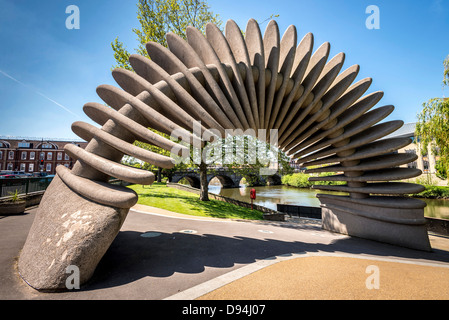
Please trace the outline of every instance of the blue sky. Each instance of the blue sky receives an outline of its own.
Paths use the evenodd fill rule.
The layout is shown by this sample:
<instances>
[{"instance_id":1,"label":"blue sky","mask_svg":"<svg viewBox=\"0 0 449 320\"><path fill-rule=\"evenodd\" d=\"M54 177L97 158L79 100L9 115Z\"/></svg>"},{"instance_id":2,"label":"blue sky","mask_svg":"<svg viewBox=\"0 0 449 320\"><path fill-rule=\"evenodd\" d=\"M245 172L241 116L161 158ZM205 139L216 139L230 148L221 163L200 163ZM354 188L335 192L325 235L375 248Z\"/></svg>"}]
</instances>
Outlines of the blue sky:
<instances>
[{"instance_id":1,"label":"blue sky","mask_svg":"<svg viewBox=\"0 0 449 320\"><path fill-rule=\"evenodd\" d=\"M110 43L118 36L131 52L138 45L132 29L138 27L136 16L136 0L44 0L40 1L24 0L0 0L0 135L58 138L77 138L70 129L72 123L79 120L91 122L81 110L86 102L102 102L95 92L97 85L115 83L110 73L114 60ZM443 60L449 53L447 34L449 27L449 0L370 0L293 0L257 0L208 0L211 10L220 15L223 21L233 18L243 30L251 17L261 22L273 14L280 15L276 19L280 28L281 36L291 23L297 27L299 41L307 32L313 32L315 39L315 49L328 40L331 45L331 57L345 51L346 59L343 70L354 64L359 64L361 69L357 80L367 77L373 77L373 84L367 93L381 90L386 93L379 105L393 104L397 110L387 119L398 119L414 123L424 101L434 97L447 96L449 89L442 90ZM369 5L377 5L380 10L380 30L368 30L364 24L368 16L365 11ZM65 22L69 15L65 12L68 5L77 5L80 10L80 30L66 29ZM265 22L261 27L263 32L266 26Z\"/></svg>"}]
</instances>

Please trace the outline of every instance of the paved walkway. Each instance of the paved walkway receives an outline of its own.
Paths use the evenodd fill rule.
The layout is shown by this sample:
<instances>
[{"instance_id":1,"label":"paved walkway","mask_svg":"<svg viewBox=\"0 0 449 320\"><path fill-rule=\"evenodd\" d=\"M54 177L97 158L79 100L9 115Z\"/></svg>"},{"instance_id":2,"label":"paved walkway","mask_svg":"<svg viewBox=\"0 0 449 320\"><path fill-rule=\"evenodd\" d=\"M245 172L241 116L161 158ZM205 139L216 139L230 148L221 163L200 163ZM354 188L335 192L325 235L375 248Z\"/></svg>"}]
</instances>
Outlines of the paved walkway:
<instances>
[{"instance_id":1,"label":"paved walkway","mask_svg":"<svg viewBox=\"0 0 449 320\"><path fill-rule=\"evenodd\" d=\"M344 256L346 255L310 254L305 253L303 258L293 254L292 259L282 260L236 280L198 297L199 300L231 300L235 299L248 300L317 300L432 300L449 300L449 268L429 263L422 264L406 262L399 262L394 259L362 259L354 255ZM307 273L297 271L307 269Z\"/></svg>"},{"instance_id":2,"label":"paved walkway","mask_svg":"<svg viewBox=\"0 0 449 320\"><path fill-rule=\"evenodd\" d=\"M255 221L239 221L186 216L151 207L135 206L130 212L119 234L100 263L91 281L79 290L56 293L44 293L33 290L20 279L15 268L17 256L24 243L35 214L34 208L21 216L0 217L0 299L75 300L115 299L192 300L244 300L353 299L357 300L374 299L449 299L449 238L434 235L430 236L434 252L428 253L322 231L317 222L310 220L279 222Z\"/></svg>"}]
</instances>

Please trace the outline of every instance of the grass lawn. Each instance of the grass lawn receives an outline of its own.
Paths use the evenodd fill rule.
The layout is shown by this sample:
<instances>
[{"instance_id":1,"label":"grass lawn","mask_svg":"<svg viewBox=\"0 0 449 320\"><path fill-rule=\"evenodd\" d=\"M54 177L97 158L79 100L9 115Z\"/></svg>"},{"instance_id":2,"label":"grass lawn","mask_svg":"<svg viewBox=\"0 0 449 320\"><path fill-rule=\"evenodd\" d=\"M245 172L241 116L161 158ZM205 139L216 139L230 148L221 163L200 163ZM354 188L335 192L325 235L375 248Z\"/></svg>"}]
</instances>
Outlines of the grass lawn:
<instances>
[{"instance_id":1,"label":"grass lawn","mask_svg":"<svg viewBox=\"0 0 449 320\"><path fill-rule=\"evenodd\" d=\"M202 201L199 200L199 195L189 192L173 188L167 187L165 183L155 183L151 186L133 185L127 187L133 189L139 196L138 204L146 205L163 209L178 213L197 216L201 216L219 218L242 219L263 220L263 212L238 206L218 200Z\"/></svg>"}]
</instances>

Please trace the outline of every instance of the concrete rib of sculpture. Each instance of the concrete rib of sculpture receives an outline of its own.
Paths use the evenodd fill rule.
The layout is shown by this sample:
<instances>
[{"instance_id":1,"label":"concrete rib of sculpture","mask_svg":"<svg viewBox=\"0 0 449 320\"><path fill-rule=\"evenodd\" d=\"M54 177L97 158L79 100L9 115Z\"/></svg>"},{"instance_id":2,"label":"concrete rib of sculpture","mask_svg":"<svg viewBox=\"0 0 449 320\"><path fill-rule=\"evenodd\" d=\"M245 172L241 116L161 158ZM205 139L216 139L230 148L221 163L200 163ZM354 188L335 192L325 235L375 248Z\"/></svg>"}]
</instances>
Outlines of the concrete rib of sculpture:
<instances>
[{"instance_id":1,"label":"concrete rib of sculpture","mask_svg":"<svg viewBox=\"0 0 449 320\"><path fill-rule=\"evenodd\" d=\"M316 189L347 192L347 196L317 195L322 204L323 228L336 232L422 250L431 250L423 214L424 202L399 196L422 191L423 187L415 184L386 181L412 178L421 174L420 170L398 167L416 160L416 155L394 153L411 142L410 138L381 139L403 126L402 120L379 123L393 111L394 106L384 106L371 110L381 99L384 93L376 92L363 96L372 83L371 77L353 83L359 72L359 65L352 66L340 73L346 57L342 52L329 60L330 44L325 42L313 53L313 35L309 32L297 46L297 29L291 25L281 38L276 21L270 21L263 36L257 22L252 19L248 22L244 38L235 21L227 21L225 35L213 24L207 24L205 36L192 26L186 29L187 42L175 34L167 34L168 49L156 43L147 43L147 50L152 60L135 54L129 58L135 72L119 69L113 71L114 78L122 89L107 85L98 86L97 93L111 108L97 103L86 103L83 111L102 128L76 121L71 128L77 135L89 142L85 150L69 144L64 149L77 161L72 170L58 165L56 177L45 193L19 260L19 271L24 280L37 289L65 288L65 268L69 265L79 266L82 284L91 277L99 261L119 231L128 211L137 201L137 195L130 189L109 184L107 179L114 177L133 183L150 184L154 181L153 173L121 165L120 161L125 154L164 168L173 168L173 159L137 147L131 143L138 140L181 153L186 147L153 133L148 127L170 134L176 128L182 137L193 143L200 140L192 132L195 121L200 120L203 132L214 128L224 135L225 129L278 129L280 148L298 162L309 168L308 173L332 172L336 175L310 178L314 181L343 181L347 184L338 186L316 185Z\"/></svg>"}]
</instances>

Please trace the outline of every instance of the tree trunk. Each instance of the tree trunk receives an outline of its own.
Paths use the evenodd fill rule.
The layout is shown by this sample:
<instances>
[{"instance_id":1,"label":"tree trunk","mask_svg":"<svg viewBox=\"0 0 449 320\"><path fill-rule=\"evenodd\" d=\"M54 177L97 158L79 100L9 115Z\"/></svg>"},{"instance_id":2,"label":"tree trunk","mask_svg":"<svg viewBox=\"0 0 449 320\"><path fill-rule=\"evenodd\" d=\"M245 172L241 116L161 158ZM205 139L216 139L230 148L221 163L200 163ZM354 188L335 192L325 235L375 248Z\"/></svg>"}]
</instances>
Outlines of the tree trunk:
<instances>
[{"instance_id":1,"label":"tree trunk","mask_svg":"<svg viewBox=\"0 0 449 320\"><path fill-rule=\"evenodd\" d=\"M208 192L207 170L207 164L203 162L202 161L199 167L200 179L200 201L209 201Z\"/></svg>"},{"instance_id":2,"label":"tree trunk","mask_svg":"<svg viewBox=\"0 0 449 320\"><path fill-rule=\"evenodd\" d=\"M160 184L161 180L161 176L162 168L160 167L158 167L157 176L157 182L159 182Z\"/></svg>"}]
</instances>

